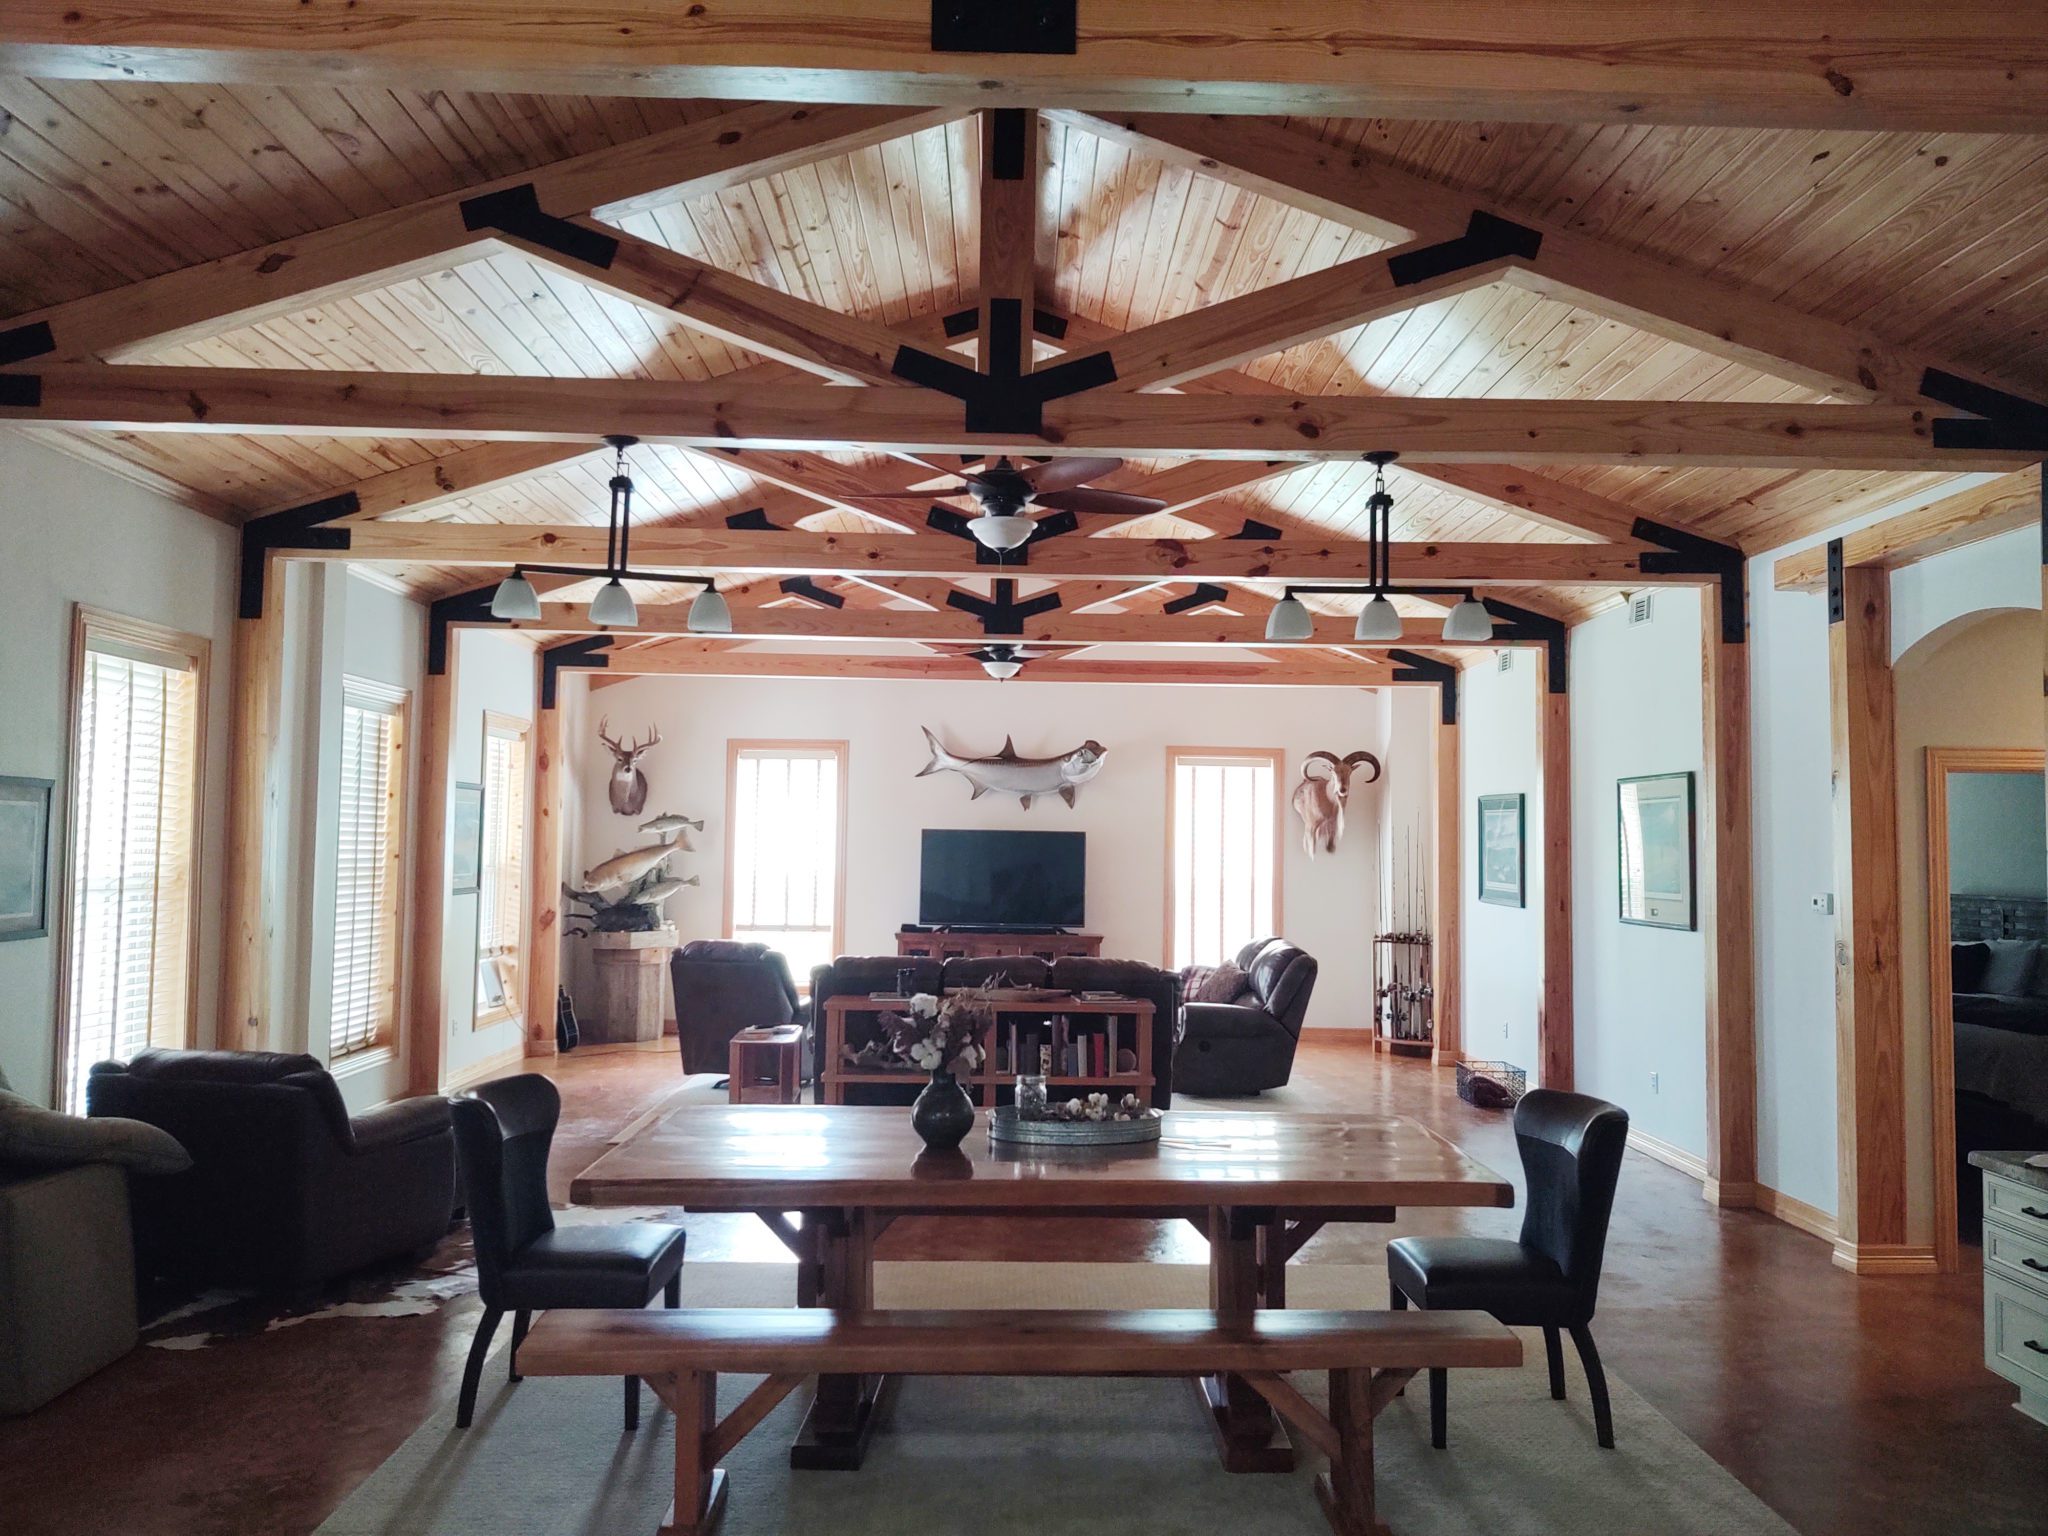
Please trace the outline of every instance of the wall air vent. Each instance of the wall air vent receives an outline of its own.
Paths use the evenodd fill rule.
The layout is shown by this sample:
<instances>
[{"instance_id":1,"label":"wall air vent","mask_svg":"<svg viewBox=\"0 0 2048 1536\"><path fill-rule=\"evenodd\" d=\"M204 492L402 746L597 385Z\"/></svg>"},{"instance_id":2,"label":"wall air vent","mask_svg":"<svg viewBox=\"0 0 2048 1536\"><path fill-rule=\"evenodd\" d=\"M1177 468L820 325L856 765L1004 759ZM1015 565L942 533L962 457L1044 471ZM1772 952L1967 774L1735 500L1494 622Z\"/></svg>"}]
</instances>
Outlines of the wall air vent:
<instances>
[{"instance_id":1,"label":"wall air vent","mask_svg":"<svg viewBox=\"0 0 2048 1536\"><path fill-rule=\"evenodd\" d=\"M1513 649L1503 649L1498 653L1497 664L1498 670L1503 673L1514 671L1515 657Z\"/></svg>"},{"instance_id":2,"label":"wall air vent","mask_svg":"<svg viewBox=\"0 0 2048 1536\"><path fill-rule=\"evenodd\" d=\"M1628 602L1629 625L1640 625L1650 622L1652 618L1652 594L1648 592L1638 592L1630 596Z\"/></svg>"}]
</instances>

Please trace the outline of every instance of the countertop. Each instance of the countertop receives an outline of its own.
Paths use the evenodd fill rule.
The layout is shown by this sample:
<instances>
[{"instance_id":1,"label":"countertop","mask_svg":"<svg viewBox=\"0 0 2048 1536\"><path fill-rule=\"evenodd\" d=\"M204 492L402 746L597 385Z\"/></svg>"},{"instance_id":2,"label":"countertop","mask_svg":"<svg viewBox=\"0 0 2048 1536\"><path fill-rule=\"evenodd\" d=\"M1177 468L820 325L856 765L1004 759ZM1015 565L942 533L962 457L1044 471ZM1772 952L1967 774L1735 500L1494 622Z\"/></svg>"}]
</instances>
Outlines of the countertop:
<instances>
[{"instance_id":1,"label":"countertop","mask_svg":"<svg viewBox=\"0 0 2048 1536\"><path fill-rule=\"evenodd\" d=\"M1982 1151L1969 1154L1968 1162L1974 1167L2048 1192L2048 1168L2031 1167L2026 1164L2025 1158L2041 1154L2025 1152Z\"/></svg>"}]
</instances>

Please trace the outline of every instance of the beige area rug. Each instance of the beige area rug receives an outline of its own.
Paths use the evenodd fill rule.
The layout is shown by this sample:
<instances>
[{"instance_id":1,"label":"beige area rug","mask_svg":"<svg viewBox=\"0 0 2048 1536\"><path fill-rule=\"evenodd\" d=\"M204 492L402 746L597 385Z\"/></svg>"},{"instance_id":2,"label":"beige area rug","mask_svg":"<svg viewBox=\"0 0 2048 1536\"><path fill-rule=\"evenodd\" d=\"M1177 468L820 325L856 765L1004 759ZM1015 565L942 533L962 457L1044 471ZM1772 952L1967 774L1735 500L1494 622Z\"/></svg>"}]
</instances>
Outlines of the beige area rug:
<instances>
[{"instance_id":1,"label":"beige area rug","mask_svg":"<svg viewBox=\"0 0 2048 1536\"><path fill-rule=\"evenodd\" d=\"M924 1378L902 1382L890 1420L858 1473L791 1472L785 1455L806 1395L788 1400L725 1462L732 1488L721 1529L733 1536L1043 1536L1051 1531L1079 1536L1327 1536L1309 1484L1322 1459L1306 1449L1293 1475L1234 1476L1221 1471L1192 1392L1182 1381ZM1426 1392L1418 1386L1379 1420L1381 1514L1401 1536L1537 1533L1583 1536L1772 1536L1792 1530L1626 1385L1612 1383L1618 1450L1597 1450L1582 1378L1573 1362L1568 1403L1549 1400L1540 1336L1529 1337L1523 1369L1457 1372L1451 1382L1451 1449L1428 1448ZM651 1536L671 1499L672 1420L648 1392L638 1433L622 1432L615 1381L534 1378L508 1385L502 1346L488 1368L474 1429L454 1429L452 1399L437 1405L426 1422L319 1530L332 1536ZM1102 1307L1205 1304L1206 1270L1196 1265L881 1263L876 1280L882 1307ZM755 1305L794 1301L791 1265L719 1263L685 1266L686 1305ZM1384 1272L1359 1266L1305 1266L1289 1275L1296 1306L1383 1307ZM754 1379L724 1378L719 1396L729 1411ZM1320 1402L1320 1382L1296 1378Z\"/></svg>"}]
</instances>

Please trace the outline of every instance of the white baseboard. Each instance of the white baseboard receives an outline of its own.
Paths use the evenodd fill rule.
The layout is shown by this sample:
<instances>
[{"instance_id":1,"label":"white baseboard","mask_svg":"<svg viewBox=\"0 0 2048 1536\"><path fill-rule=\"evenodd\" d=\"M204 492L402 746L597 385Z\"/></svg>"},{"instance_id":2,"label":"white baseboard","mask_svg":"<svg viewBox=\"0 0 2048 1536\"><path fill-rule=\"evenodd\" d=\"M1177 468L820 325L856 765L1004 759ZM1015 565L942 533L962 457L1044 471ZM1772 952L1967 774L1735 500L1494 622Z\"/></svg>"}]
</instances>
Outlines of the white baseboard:
<instances>
[{"instance_id":1,"label":"white baseboard","mask_svg":"<svg viewBox=\"0 0 2048 1536\"><path fill-rule=\"evenodd\" d=\"M1628 1147L1698 1180L1705 1181L1708 1173L1705 1163L1699 1157L1632 1127L1628 1133Z\"/></svg>"},{"instance_id":2,"label":"white baseboard","mask_svg":"<svg viewBox=\"0 0 2048 1536\"><path fill-rule=\"evenodd\" d=\"M1836 1238L1832 1258L1835 1265L1861 1277L1917 1275L1938 1273L1938 1262L1932 1245L1886 1244L1855 1244Z\"/></svg>"},{"instance_id":3,"label":"white baseboard","mask_svg":"<svg viewBox=\"0 0 2048 1536\"><path fill-rule=\"evenodd\" d=\"M1817 1207L1760 1184L1755 1189L1755 1208L1760 1211L1832 1246L1836 1242L1837 1232L1835 1218Z\"/></svg>"},{"instance_id":4,"label":"white baseboard","mask_svg":"<svg viewBox=\"0 0 2048 1536\"><path fill-rule=\"evenodd\" d=\"M444 1081L443 1088L445 1092L453 1092L510 1071L518 1071L526 1058L527 1044L523 1040L510 1048L474 1063Z\"/></svg>"}]
</instances>

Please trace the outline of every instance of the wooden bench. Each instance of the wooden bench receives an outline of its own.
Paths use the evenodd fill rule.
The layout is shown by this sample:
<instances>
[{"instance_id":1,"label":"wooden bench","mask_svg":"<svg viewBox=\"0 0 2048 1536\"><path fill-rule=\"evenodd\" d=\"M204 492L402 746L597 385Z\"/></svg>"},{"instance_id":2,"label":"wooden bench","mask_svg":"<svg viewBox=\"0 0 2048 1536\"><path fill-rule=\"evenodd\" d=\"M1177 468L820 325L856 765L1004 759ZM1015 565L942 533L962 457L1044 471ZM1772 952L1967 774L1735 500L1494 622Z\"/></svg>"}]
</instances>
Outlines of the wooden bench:
<instances>
[{"instance_id":1,"label":"wooden bench","mask_svg":"<svg viewBox=\"0 0 2048 1536\"><path fill-rule=\"evenodd\" d=\"M1523 1346L1512 1332L1483 1313L1260 1310L1247 1324L1221 1325L1210 1310L865 1312L766 1308L546 1313L520 1345L518 1367L525 1376L640 1376L676 1414L676 1497L658 1536L697 1536L717 1520L727 1488L719 1462L790 1393L812 1375L1194 1376L1226 1372L1241 1375L1331 1464L1315 1483L1319 1500L1337 1536L1374 1536L1385 1529L1374 1512L1373 1420L1417 1372L1428 1369L1520 1365ZM767 1378L721 1421L716 1413L716 1377L721 1371ZM1330 1411L1325 1417L1286 1378L1286 1372L1328 1371Z\"/></svg>"}]
</instances>

